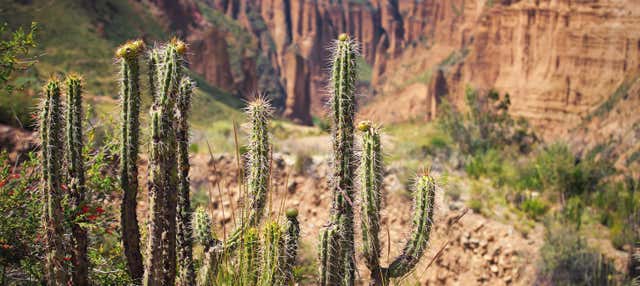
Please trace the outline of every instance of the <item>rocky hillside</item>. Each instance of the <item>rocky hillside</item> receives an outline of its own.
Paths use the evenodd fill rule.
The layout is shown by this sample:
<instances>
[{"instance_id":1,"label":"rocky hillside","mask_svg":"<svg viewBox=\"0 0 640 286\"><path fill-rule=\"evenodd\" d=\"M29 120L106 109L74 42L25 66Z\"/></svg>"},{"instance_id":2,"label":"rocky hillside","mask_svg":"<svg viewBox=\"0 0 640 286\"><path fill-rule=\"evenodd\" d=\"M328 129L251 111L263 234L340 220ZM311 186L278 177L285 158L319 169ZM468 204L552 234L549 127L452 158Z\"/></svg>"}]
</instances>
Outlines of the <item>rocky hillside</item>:
<instances>
[{"instance_id":1,"label":"rocky hillside","mask_svg":"<svg viewBox=\"0 0 640 286\"><path fill-rule=\"evenodd\" d=\"M77 58L81 67L86 66L90 89L111 86L110 90L98 90L96 94L116 93L112 69L90 67L108 67L112 46L136 35L146 37L150 43L178 34L190 43L189 63L192 70L201 75L203 80L225 92L241 97L250 97L256 91L268 93L285 116L299 123L311 124L313 115L322 115L326 99L326 71L330 43L340 32L350 33L361 42L360 117L389 123L436 118L443 97L460 104L467 86L485 90L491 89L510 94L513 115L526 117L543 137L601 144L608 137L577 130L592 123L594 111L607 118L607 126L626 136L631 145L636 146L636 119L609 112L624 99L637 96L637 89L630 88L640 73L640 3L630 0L445 0L346 1L252 0L101 0L89 5L70 0L51 2L35 0L31 1L12 1L0 14L6 16L11 24L23 24L34 19L43 23L45 48L40 66L41 74L46 74L70 57ZM77 23L49 15L64 13L80 17ZM15 16L8 11L19 11Z\"/></svg>"}]
</instances>

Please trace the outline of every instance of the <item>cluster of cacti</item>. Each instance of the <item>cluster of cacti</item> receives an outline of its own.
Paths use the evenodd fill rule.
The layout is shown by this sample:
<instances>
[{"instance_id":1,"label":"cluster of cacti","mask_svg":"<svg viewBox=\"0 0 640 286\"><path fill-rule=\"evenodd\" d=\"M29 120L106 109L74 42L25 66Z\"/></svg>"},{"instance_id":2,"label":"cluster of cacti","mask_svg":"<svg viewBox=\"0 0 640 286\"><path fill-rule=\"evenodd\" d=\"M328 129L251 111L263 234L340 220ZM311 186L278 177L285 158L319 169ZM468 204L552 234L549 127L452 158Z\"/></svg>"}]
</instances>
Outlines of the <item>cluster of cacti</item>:
<instances>
[{"instance_id":1,"label":"cluster of cacti","mask_svg":"<svg viewBox=\"0 0 640 286\"><path fill-rule=\"evenodd\" d=\"M338 39L334 52L331 81L332 94L333 138L333 176L332 180L333 200L330 220L328 226L321 233L319 254L320 264L320 285L354 285L355 260L354 245L354 172L357 160L353 150L356 64L357 51L354 43L347 35L341 34ZM362 141L362 152L360 160L361 220L365 265L371 270L371 285L388 285L389 279L402 277L412 270L421 258L428 244L434 210L435 183L432 177L427 174L419 177L414 192L414 203L413 226L411 236L401 255L386 268L382 267L379 260L381 249L378 235L380 230L381 190L383 172L381 146L379 128L374 126L369 122L363 122L358 125L358 129L363 132Z\"/></svg>"},{"instance_id":2,"label":"cluster of cacti","mask_svg":"<svg viewBox=\"0 0 640 286\"><path fill-rule=\"evenodd\" d=\"M213 237L211 231L211 220L203 209L199 209L195 214L193 224L196 240L202 244L205 252L204 263L198 275L197 285L215 285L223 262L232 260L240 271L232 278L234 285L286 285L293 281L293 266L297 253L299 234L299 223L297 219L297 210L287 210L286 215L286 222L284 226L275 221L266 222L260 234L259 226L262 219L269 189L270 163L270 148L268 126L272 109L265 99L259 97L248 105L247 112L250 123L250 134L247 159L248 178L246 183L250 199L248 213L242 215L239 226L226 241L221 241ZM237 251L237 255L232 254Z\"/></svg>"},{"instance_id":3,"label":"cluster of cacti","mask_svg":"<svg viewBox=\"0 0 640 286\"><path fill-rule=\"evenodd\" d=\"M134 282L149 285L216 285L222 275L237 271L232 283L243 285L284 285L292 283L300 233L297 210L287 210L285 223L272 220L262 223L270 187L271 148L268 129L272 108L266 100L259 96L246 107L250 123L246 188L249 201L239 220L239 227L224 241L213 236L211 217L200 207L192 217L190 202L189 161L189 115L194 83L184 75L185 43L174 39L163 47L151 50L148 55L149 92L151 96L148 180L149 211L145 263L140 250L140 233L136 214L137 200L141 93L140 86L140 62L146 46L142 41L128 42L116 51L121 65L122 124L121 129L119 182L123 192L121 208L122 241L129 273ZM86 205L82 131L81 82L79 77L71 75L67 80L68 92L65 125L59 81L53 79L46 85L41 117L42 169L46 263L46 282L51 285L88 285L87 231L77 221L71 222L72 266L64 262L67 248L62 207L64 181L68 180L70 203L76 210ZM357 163L354 144L355 87L357 50L355 42L343 33L336 43L332 71L333 167L331 187L333 196L329 225L321 232L320 255L320 285L355 285L354 213ZM414 195L415 201L412 233L401 255L385 268L380 265L380 224L381 190L383 171L379 128L363 121L357 128L363 132L360 165L362 227L365 263L371 271L372 285L387 284L390 279L404 276L416 266L428 244L434 210L435 182L428 174L418 178ZM197 274L194 266L193 249L194 238L203 248L202 264ZM60 171L66 162L67 174Z\"/></svg>"}]
</instances>

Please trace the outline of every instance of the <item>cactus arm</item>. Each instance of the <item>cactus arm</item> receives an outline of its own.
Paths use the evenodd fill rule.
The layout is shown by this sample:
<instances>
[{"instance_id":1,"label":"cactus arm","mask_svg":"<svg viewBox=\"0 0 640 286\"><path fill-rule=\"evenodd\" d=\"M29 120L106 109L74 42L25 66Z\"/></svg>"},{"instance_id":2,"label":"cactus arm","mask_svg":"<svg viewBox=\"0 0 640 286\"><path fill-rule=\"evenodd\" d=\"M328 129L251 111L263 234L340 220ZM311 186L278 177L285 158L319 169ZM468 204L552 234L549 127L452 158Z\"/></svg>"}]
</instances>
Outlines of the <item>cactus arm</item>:
<instances>
[{"instance_id":1,"label":"cactus arm","mask_svg":"<svg viewBox=\"0 0 640 286\"><path fill-rule=\"evenodd\" d=\"M139 77L139 57L144 49L144 43L140 40L127 42L118 49L115 55L121 60L121 74L122 78L121 87L122 114L120 160L120 185L123 191L121 210L122 240L129 273L134 281L140 281L143 274L142 256L140 250L140 234L136 212L137 205L138 179L137 163L139 150L139 118L140 100Z\"/></svg>"},{"instance_id":2,"label":"cactus arm","mask_svg":"<svg viewBox=\"0 0 640 286\"><path fill-rule=\"evenodd\" d=\"M81 91L82 93L81 81L78 76L72 75L67 78L67 104L66 117L67 121L66 130L67 138L66 150L69 180L69 189L71 196L71 203L77 212L84 203L85 197L85 177L82 153L83 149ZM71 235L73 269L72 278L73 285L83 286L89 284L88 277L88 266L87 247L88 243L87 238L87 231L75 221L71 223L72 237Z\"/></svg>"},{"instance_id":3,"label":"cactus arm","mask_svg":"<svg viewBox=\"0 0 640 286\"><path fill-rule=\"evenodd\" d=\"M46 86L48 109L45 110L47 116L46 121L46 141L42 143L46 149L45 158L43 158L46 175L44 185L47 196L46 205L46 212L44 224L45 234L45 243L46 255L45 266L48 278L46 279L47 285L67 285L69 279L65 263L63 260L65 253L63 222L63 214L61 204L62 196L61 191L61 183L62 179L61 168L62 156L64 148L63 143L63 127L62 106L59 83L57 80L50 80Z\"/></svg>"},{"instance_id":4,"label":"cactus arm","mask_svg":"<svg viewBox=\"0 0 640 286\"><path fill-rule=\"evenodd\" d=\"M193 260L191 215L189 177L189 155L188 151L189 139L188 113L190 108L192 92L192 82L186 77L181 80L178 102L178 128L177 132L178 148L178 180L179 178L178 191L177 222L178 257L179 265L178 285L188 286L195 285Z\"/></svg>"},{"instance_id":5,"label":"cactus arm","mask_svg":"<svg viewBox=\"0 0 640 286\"><path fill-rule=\"evenodd\" d=\"M363 122L358 125L358 129L363 132L362 142L363 146L362 154L360 163L361 195L362 204L361 209L361 223L364 255L365 259L365 263L372 273L376 273L380 271L379 261L380 253L380 241L378 236L380 229L380 201L383 170L379 129L367 122Z\"/></svg>"},{"instance_id":6,"label":"cactus arm","mask_svg":"<svg viewBox=\"0 0 640 286\"><path fill-rule=\"evenodd\" d=\"M410 239L405 246L401 255L390 264L388 271L389 278L398 278L404 276L414 268L424 253L428 245L432 228L434 209L436 184L432 176L424 175L418 179L414 193L414 210L412 222L413 225Z\"/></svg>"}]
</instances>

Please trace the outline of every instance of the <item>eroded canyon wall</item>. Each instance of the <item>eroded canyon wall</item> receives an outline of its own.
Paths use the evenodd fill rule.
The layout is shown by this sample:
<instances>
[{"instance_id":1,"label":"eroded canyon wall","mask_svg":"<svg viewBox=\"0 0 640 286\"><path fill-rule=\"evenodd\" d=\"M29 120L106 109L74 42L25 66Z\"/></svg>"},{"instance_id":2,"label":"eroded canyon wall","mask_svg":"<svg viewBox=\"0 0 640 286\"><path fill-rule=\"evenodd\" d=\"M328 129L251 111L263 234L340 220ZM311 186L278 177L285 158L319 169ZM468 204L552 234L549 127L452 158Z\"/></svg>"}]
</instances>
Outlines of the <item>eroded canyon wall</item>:
<instances>
[{"instance_id":1,"label":"eroded canyon wall","mask_svg":"<svg viewBox=\"0 0 640 286\"><path fill-rule=\"evenodd\" d=\"M533 125L547 135L566 134L590 112L606 101L623 82L638 74L640 59L640 2L629 0L421 0L373 1L225 0L181 0L177 2L181 8L174 11L172 1L154 0L156 7L172 10L165 15L181 29L190 31L188 38L199 57L191 60L192 67L215 85L242 93L257 89L281 94L284 115L301 123L310 124L312 114L321 114L326 100L326 74L331 42L339 33L348 32L361 42L362 62L371 66L371 78L365 81L372 86L363 95L360 116L386 122L434 118L440 101L447 93L449 99L459 103L466 85L481 89L494 89L511 95L513 115L528 118ZM224 21L207 19L212 15L232 19L249 37L229 37L233 32ZM223 49L243 41L248 42L238 57ZM175 13L194 15L187 21ZM228 65L232 71L223 71Z\"/></svg>"}]
</instances>

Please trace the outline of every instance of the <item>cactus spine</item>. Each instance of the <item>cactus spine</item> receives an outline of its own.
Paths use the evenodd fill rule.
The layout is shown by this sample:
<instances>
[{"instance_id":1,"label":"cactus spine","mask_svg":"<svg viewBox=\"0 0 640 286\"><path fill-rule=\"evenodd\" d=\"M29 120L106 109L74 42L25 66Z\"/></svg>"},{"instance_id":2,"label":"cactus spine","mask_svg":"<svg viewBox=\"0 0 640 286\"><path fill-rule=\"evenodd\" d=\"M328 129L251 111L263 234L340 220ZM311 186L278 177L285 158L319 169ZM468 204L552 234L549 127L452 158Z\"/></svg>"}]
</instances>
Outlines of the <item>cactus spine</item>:
<instances>
[{"instance_id":1,"label":"cactus spine","mask_svg":"<svg viewBox=\"0 0 640 286\"><path fill-rule=\"evenodd\" d=\"M180 82L180 89L177 107L177 118L178 162L179 167L178 178L179 182L178 187L177 226L178 232L177 236L178 244L178 255L179 266L178 285L195 285L194 271L193 264L191 214L190 200L189 167L190 169L188 152L189 140L189 134L188 113L191 105L192 87L192 82L186 77Z\"/></svg>"},{"instance_id":2,"label":"cactus spine","mask_svg":"<svg viewBox=\"0 0 640 286\"><path fill-rule=\"evenodd\" d=\"M330 222L322 235L321 260L320 271L322 275L320 285L353 285L355 281L355 271L354 250L353 177L355 166L355 160L353 150L354 116L355 107L356 45L346 34L342 34L338 37L334 53L331 81L332 92L333 146L333 180L332 184L333 198Z\"/></svg>"},{"instance_id":3,"label":"cactus spine","mask_svg":"<svg viewBox=\"0 0 640 286\"><path fill-rule=\"evenodd\" d=\"M82 117L82 92L81 79L75 75L70 75L67 80L67 108L66 117L67 121L66 130L67 139L66 150L68 169L69 189L71 196L71 204L78 213L85 201L85 179L84 164L82 156L83 146ZM72 278L73 285L81 286L89 284L88 276L87 237L87 231L74 221L71 225L72 233L72 259L74 267Z\"/></svg>"},{"instance_id":4,"label":"cactus spine","mask_svg":"<svg viewBox=\"0 0 640 286\"><path fill-rule=\"evenodd\" d=\"M61 183L62 179L61 166L63 150L63 127L62 108L59 82L52 78L45 87L45 98L41 117L42 149L43 175L42 179L44 199L44 208L43 221L45 232L45 278L47 285L67 285L69 279L63 258L65 254L63 222L63 214L61 205L62 195Z\"/></svg>"},{"instance_id":5,"label":"cactus spine","mask_svg":"<svg viewBox=\"0 0 640 286\"><path fill-rule=\"evenodd\" d=\"M120 185L123 191L123 195L121 207L121 221L123 246L129 272L134 281L140 281L143 274L142 256L140 250L140 233L136 214L138 185L138 173L137 164L139 148L139 118L140 100L139 77L139 57L144 49L144 43L140 40L127 42L117 50L116 55L121 60L121 72L122 80L121 87L122 115L120 161Z\"/></svg>"},{"instance_id":6,"label":"cactus spine","mask_svg":"<svg viewBox=\"0 0 640 286\"><path fill-rule=\"evenodd\" d=\"M149 225L149 238L147 248L147 261L145 268L143 283L148 286L161 285L174 285L176 270L176 218L178 177L177 170L176 133L174 123L174 116L179 86L178 80L182 74L182 56L185 52L185 45L181 41L173 40L162 51L163 58L158 67L159 75L158 91L151 112L151 144L149 174L149 194L150 204Z\"/></svg>"},{"instance_id":7,"label":"cactus spine","mask_svg":"<svg viewBox=\"0 0 640 286\"><path fill-rule=\"evenodd\" d=\"M389 278L398 278L404 276L414 268L419 261L427 247L432 227L436 184L433 178L427 174L420 176L417 180L415 189L413 193L414 201L411 237L404 248L403 253L391 263L388 268L380 267L379 260L381 250L378 236L380 228L380 196L383 168L379 128L373 126L368 122L363 122L358 125L358 129L363 132L363 152L360 166L362 210L361 224L362 228L365 263L371 272L371 285L389 285Z\"/></svg>"}]
</instances>

